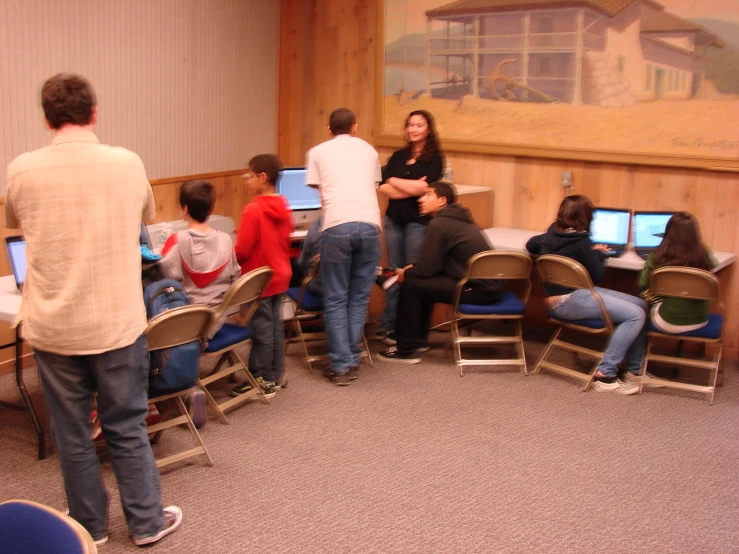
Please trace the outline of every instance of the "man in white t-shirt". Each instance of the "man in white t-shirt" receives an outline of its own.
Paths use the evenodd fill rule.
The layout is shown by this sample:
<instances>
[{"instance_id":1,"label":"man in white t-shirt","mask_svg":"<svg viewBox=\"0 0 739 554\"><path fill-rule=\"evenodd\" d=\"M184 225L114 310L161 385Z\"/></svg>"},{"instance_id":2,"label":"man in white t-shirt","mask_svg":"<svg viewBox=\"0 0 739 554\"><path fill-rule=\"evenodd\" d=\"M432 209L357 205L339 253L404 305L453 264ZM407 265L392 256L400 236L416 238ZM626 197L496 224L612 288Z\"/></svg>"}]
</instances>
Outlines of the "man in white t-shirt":
<instances>
[{"instance_id":1,"label":"man in white t-shirt","mask_svg":"<svg viewBox=\"0 0 739 554\"><path fill-rule=\"evenodd\" d=\"M360 346L368 309L371 288L375 278L375 269L380 258L380 212L376 191L378 183L382 180L378 154L371 145L356 136L356 118L353 112L345 108L339 108L332 113L329 120L331 139L311 149L307 156L307 183L320 189L323 205L323 240L321 250L321 270L324 294L324 316L331 366L325 375L337 385L347 385L356 378L361 356Z\"/></svg>"}]
</instances>

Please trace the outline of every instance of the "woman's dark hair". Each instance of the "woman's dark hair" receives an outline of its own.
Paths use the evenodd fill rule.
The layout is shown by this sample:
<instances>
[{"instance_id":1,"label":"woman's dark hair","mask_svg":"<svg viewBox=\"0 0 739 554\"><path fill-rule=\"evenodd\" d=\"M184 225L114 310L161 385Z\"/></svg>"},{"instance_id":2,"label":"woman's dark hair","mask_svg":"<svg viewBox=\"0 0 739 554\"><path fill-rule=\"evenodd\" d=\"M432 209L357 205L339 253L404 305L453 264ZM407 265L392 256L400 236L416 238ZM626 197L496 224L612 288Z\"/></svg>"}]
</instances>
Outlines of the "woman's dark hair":
<instances>
[{"instance_id":1,"label":"woman's dark hair","mask_svg":"<svg viewBox=\"0 0 739 554\"><path fill-rule=\"evenodd\" d=\"M686 266L706 270L710 270L708 254L702 240L698 222L693 215L687 212L676 212L669 220L666 226L664 236L655 254L655 266Z\"/></svg>"},{"instance_id":2,"label":"woman's dark hair","mask_svg":"<svg viewBox=\"0 0 739 554\"><path fill-rule=\"evenodd\" d=\"M414 116L422 116L426 121L428 128L428 135L424 146L418 158L423 161L428 162L432 159L435 154L442 155L441 146L439 141L433 116L427 110L415 110L409 114L405 122L404 129L407 129L410 119ZM407 148L410 155L412 152L413 144L407 140Z\"/></svg>"},{"instance_id":3,"label":"woman's dark hair","mask_svg":"<svg viewBox=\"0 0 739 554\"><path fill-rule=\"evenodd\" d=\"M556 223L557 227L562 230L573 229L580 232L589 232L591 223L593 218L593 205L591 200L587 197L583 195L571 195L564 198L560 205L557 216Z\"/></svg>"}]
</instances>

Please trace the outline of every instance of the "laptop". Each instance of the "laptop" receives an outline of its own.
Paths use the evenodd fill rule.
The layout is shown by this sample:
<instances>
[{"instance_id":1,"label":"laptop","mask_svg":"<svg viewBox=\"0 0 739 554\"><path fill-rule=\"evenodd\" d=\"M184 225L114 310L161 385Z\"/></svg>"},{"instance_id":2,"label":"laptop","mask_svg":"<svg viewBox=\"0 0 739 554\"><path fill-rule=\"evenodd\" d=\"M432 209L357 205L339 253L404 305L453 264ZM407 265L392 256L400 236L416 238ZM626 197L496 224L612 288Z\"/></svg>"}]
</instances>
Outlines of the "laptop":
<instances>
[{"instance_id":1,"label":"laptop","mask_svg":"<svg viewBox=\"0 0 739 554\"><path fill-rule=\"evenodd\" d=\"M667 223L674 213L672 212L642 211L634 212L634 233L633 237L634 249L638 256L645 260L655 251L662 241Z\"/></svg>"},{"instance_id":2,"label":"laptop","mask_svg":"<svg viewBox=\"0 0 739 554\"><path fill-rule=\"evenodd\" d=\"M628 242L631 219L631 210L596 207L593 212L593 219L591 223L591 239L594 244L601 244L605 245L609 248L604 254L605 257L619 257L625 252Z\"/></svg>"},{"instance_id":3,"label":"laptop","mask_svg":"<svg viewBox=\"0 0 739 554\"><path fill-rule=\"evenodd\" d=\"M23 284L25 279L27 266L26 257L26 242L22 236L11 236L5 238L8 256L18 290L22 290Z\"/></svg>"}]
</instances>

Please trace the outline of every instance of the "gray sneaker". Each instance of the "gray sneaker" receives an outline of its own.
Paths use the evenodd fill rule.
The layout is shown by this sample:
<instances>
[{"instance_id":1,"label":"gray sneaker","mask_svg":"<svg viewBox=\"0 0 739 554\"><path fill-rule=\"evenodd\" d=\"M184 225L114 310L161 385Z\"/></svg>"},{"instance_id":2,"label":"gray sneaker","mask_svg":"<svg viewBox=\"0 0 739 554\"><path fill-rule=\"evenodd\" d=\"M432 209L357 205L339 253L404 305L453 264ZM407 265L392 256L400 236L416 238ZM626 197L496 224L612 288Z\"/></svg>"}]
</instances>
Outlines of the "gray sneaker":
<instances>
[{"instance_id":1,"label":"gray sneaker","mask_svg":"<svg viewBox=\"0 0 739 554\"><path fill-rule=\"evenodd\" d=\"M627 371L624 376L623 380L627 383L633 383L638 385L642 382L642 377ZM661 378L654 375L647 371L644 375L649 379L659 381L666 381L666 379ZM644 386L655 388L664 388L664 384L650 382L645 384Z\"/></svg>"},{"instance_id":2,"label":"gray sneaker","mask_svg":"<svg viewBox=\"0 0 739 554\"><path fill-rule=\"evenodd\" d=\"M610 383L602 381L593 381L593 389L597 392L602 392L623 395L631 395L639 392L639 386L633 383L625 383L619 379L616 379Z\"/></svg>"},{"instance_id":3,"label":"gray sneaker","mask_svg":"<svg viewBox=\"0 0 739 554\"><path fill-rule=\"evenodd\" d=\"M193 423L198 430L207 424L207 410L205 393L201 390L195 390L189 394L188 393L187 400L188 410Z\"/></svg>"},{"instance_id":4,"label":"gray sneaker","mask_svg":"<svg viewBox=\"0 0 739 554\"><path fill-rule=\"evenodd\" d=\"M164 521L164 527L157 533L148 537L133 537L133 540L136 546L141 546L153 543L160 540L177 529L182 522L182 510L176 506L170 506L163 509Z\"/></svg>"}]
</instances>

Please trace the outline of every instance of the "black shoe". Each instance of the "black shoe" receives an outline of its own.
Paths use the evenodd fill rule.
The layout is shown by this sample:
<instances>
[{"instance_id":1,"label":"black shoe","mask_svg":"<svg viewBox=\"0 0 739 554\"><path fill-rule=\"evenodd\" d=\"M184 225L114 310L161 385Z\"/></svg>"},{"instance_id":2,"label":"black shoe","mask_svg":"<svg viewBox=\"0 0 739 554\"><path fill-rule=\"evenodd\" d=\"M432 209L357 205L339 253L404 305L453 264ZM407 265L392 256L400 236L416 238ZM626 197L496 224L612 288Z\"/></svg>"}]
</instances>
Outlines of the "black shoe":
<instances>
[{"instance_id":1,"label":"black shoe","mask_svg":"<svg viewBox=\"0 0 739 554\"><path fill-rule=\"evenodd\" d=\"M333 372L329 369L324 372L324 376L327 377L330 381L338 386L347 386L357 377L352 377L349 371L342 373Z\"/></svg>"},{"instance_id":2,"label":"black shoe","mask_svg":"<svg viewBox=\"0 0 739 554\"><path fill-rule=\"evenodd\" d=\"M393 346L397 345L397 342L395 332L391 332L386 335L384 339L382 339L383 343L389 346Z\"/></svg>"},{"instance_id":3,"label":"black shoe","mask_svg":"<svg viewBox=\"0 0 739 554\"><path fill-rule=\"evenodd\" d=\"M349 370L348 374L350 379L353 380L358 379L359 375L360 366L354 366L349 368Z\"/></svg>"},{"instance_id":4,"label":"black shoe","mask_svg":"<svg viewBox=\"0 0 739 554\"><path fill-rule=\"evenodd\" d=\"M417 350L409 354L400 353L397 346L392 346L386 350L378 352L378 357L386 361L408 364L416 364L421 363L422 360L418 356Z\"/></svg>"}]
</instances>

